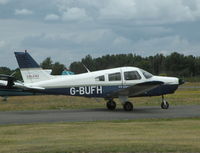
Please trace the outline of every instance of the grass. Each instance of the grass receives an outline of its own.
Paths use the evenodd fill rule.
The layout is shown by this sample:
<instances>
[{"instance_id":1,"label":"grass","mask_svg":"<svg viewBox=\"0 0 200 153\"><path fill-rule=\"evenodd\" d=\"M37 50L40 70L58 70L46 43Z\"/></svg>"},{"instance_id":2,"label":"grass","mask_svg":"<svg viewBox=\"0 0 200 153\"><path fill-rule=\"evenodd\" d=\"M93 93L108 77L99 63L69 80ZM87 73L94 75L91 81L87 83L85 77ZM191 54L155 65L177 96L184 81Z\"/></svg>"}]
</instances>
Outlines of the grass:
<instances>
[{"instance_id":1,"label":"grass","mask_svg":"<svg viewBox=\"0 0 200 153\"><path fill-rule=\"evenodd\" d=\"M156 152L200 152L200 118L190 118L188 119L152 119L146 120L112 121L87 122L65 123L38 124L16 125L0 125L0 153L54 153L77 152ZM25 97L10 97L7 102L0 102L0 111L25 110L73 109L86 108L105 108L105 102L102 98L99 103L92 99L82 98L78 97L58 96L29 96ZM172 105L198 105L200 102L200 90L198 89L200 83L186 83L183 87L178 90L175 94L167 95L166 98ZM161 97L152 97L150 98L131 98L130 101L134 101L135 107L150 105L160 105ZM118 107L122 107L117 99Z\"/></svg>"},{"instance_id":2,"label":"grass","mask_svg":"<svg viewBox=\"0 0 200 153\"><path fill-rule=\"evenodd\" d=\"M195 119L180 119L160 120L156 119L152 120L123 121L107 122L89 122L46 124L20 125L0 126L0 152L5 153L48 153L81 152L200 152L200 117Z\"/></svg>"},{"instance_id":3,"label":"grass","mask_svg":"<svg viewBox=\"0 0 200 153\"><path fill-rule=\"evenodd\" d=\"M200 82L200 77L198 76L194 77L185 77L184 80L186 80L190 82Z\"/></svg>"},{"instance_id":4,"label":"grass","mask_svg":"<svg viewBox=\"0 0 200 153\"><path fill-rule=\"evenodd\" d=\"M104 99L100 99L100 102L98 102L94 99L85 98L81 97L59 96L23 96L21 97L9 97L8 101L6 102L0 102L0 111L4 111L23 110L48 110L71 109L90 108L105 108L106 103ZM177 90L175 94L167 95L166 98L172 106L173 105L196 105L200 104L200 83L185 83L181 88ZM161 97L148 97L144 98L140 97L138 98L129 98L131 99L129 100L134 102L135 107L146 106L155 105L159 106L161 102ZM118 108L122 108L121 104L117 98L116 100Z\"/></svg>"},{"instance_id":5,"label":"grass","mask_svg":"<svg viewBox=\"0 0 200 153\"><path fill-rule=\"evenodd\" d=\"M42 110L69 109L89 108L96 108L103 107L105 102L101 99L101 102L96 102L95 99L92 99L80 97L60 96L23 96L19 97L10 97L7 102L3 102L3 100L0 104L0 111L4 111L21 110Z\"/></svg>"}]
</instances>

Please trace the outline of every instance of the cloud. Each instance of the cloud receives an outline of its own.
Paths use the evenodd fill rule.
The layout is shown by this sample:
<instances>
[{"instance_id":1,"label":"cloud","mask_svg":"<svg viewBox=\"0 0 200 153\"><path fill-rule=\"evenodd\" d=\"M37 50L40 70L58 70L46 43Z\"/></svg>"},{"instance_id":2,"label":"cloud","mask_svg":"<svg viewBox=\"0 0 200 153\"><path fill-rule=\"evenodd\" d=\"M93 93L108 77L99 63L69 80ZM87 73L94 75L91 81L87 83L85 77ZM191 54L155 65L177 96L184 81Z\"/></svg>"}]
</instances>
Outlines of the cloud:
<instances>
[{"instance_id":1,"label":"cloud","mask_svg":"<svg viewBox=\"0 0 200 153\"><path fill-rule=\"evenodd\" d=\"M180 51L181 52L186 51L190 48L190 44L188 40L178 35L172 35L170 36L156 37L146 40L142 40L144 39L139 40L133 44L133 48L135 48L138 52L139 50L142 54L151 55L152 53L156 54L158 52L163 51L167 51L168 53L176 51ZM147 50L152 51L148 53L147 54ZM200 47L199 45L198 47Z\"/></svg>"},{"instance_id":2,"label":"cloud","mask_svg":"<svg viewBox=\"0 0 200 153\"><path fill-rule=\"evenodd\" d=\"M199 55L200 45L200 36L199 32L200 22L200 0L111 0L36 0L32 1L22 0L0 0L0 4L7 4L5 5L0 5L0 52L4 54L0 58L1 65L4 58L8 59L12 54L14 49L19 51L29 49L42 61L47 55L62 60L59 62L65 62L63 55L70 55L71 61L78 60L88 54L99 56L106 54L127 53L134 51L143 56L152 55L162 51L168 52L177 51Z\"/></svg>"},{"instance_id":3,"label":"cloud","mask_svg":"<svg viewBox=\"0 0 200 153\"><path fill-rule=\"evenodd\" d=\"M131 0L109 0L106 5L102 8L99 9L100 14L100 18L103 19L123 19L121 20L127 19L131 19L135 17L137 12L136 11L136 5L135 1Z\"/></svg>"},{"instance_id":4,"label":"cloud","mask_svg":"<svg viewBox=\"0 0 200 153\"><path fill-rule=\"evenodd\" d=\"M47 16L46 14L45 20L48 21L56 21L60 19L60 16L59 16L55 14L48 14Z\"/></svg>"},{"instance_id":5,"label":"cloud","mask_svg":"<svg viewBox=\"0 0 200 153\"><path fill-rule=\"evenodd\" d=\"M115 34L111 31L107 29L95 29L81 30L71 31L71 29L70 29L66 32L62 31L62 34L61 32L57 33L44 33L36 34L31 36L25 37L22 43L23 46L32 47L37 46L41 48L46 48L46 49L50 48L69 49L80 50L84 48L86 51L89 47L89 49L102 48L102 46L108 46L110 42L112 42L115 38Z\"/></svg>"},{"instance_id":6,"label":"cloud","mask_svg":"<svg viewBox=\"0 0 200 153\"><path fill-rule=\"evenodd\" d=\"M88 10L90 12L87 13L87 7L85 7L85 0L81 1L77 0L79 1L67 0L57 0L56 3L57 8L59 12L61 15L63 21L86 21L91 20L91 18L88 14L88 13L92 14L90 13L93 13Z\"/></svg>"},{"instance_id":7,"label":"cloud","mask_svg":"<svg viewBox=\"0 0 200 153\"><path fill-rule=\"evenodd\" d=\"M196 21L200 19L200 0L195 0L191 1L185 0L153 0L149 1L149 0L102 0L101 1L97 0L57 0L56 5L59 12L63 15L63 19L65 19L69 21L74 19L74 20L87 17L101 23L113 24L113 23L117 24L132 25L149 25L172 24L181 22Z\"/></svg>"},{"instance_id":8,"label":"cloud","mask_svg":"<svg viewBox=\"0 0 200 153\"><path fill-rule=\"evenodd\" d=\"M0 48L2 48L6 46L6 42L5 41L1 41L0 39Z\"/></svg>"},{"instance_id":9,"label":"cloud","mask_svg":"<svg viewBox=\"0 0 200 153\"><path fill-rule=\"evenodd\" d=\"M2 4L6 4L10 1L8 0L0 0L0 5Z\"/></svg>"},{"instance_id":10,"label":"cloud","mask_svg":"<svg viewBox=\"0 0 200 153\"><path fill-rule=\"evenodd\" d=\"M30 15L34 13L30 10L26 9L16 9L15 11L15 15Z\"/></svg>"},{"instance_id":11,"label":"cloud","mask_svg":"<svg viewBox=\"0 0 200 153\"><path fill-rule=\"evenodd\" d=\"M199 18L199 14L196 12L200 12L200 8L197 7L195 11L194 9L189 7L186 3L182 3L186 0L161 0L163 1L157 0L150 0L152 1L146 0L119 0L117 1L113 0L109 0L105 6L101 8L99 8L100 15L100 19L114 20L118 20L120 23L120 20L125 21L123 20L128 20L133 24L138 24L142 25L147 24L158 24L173 23L187 21L193 21ZM194 3L198 6L200 5L200 1L195 1L190 3Z\"/></svg>"},{"instance_id":12,"label":"cloud","mask_svg":"<svg viewBox=\"0 0 200 153\"><path fill-rule=\"evenodd\" d=\"M132 42L126 38L125 38L121 36L120 37L116 37L113 41L113 45L116 46L117 46L128 45ZM124 47L125 46L123 46L123 47Z\"/></svg>"},{"instance_id":13,"label":"cloud","mask_svg":"<svg viewBox=\"0 0 200 153\"><path fill-rule=\"evenodd\" d=\"M23 41L22 40L22 45L25 46L30 47L28 48L37 47L45 49L59 48L61 49L66 48L67 40L67 38L64 38L59 35L60 34L55 35L43 33L39 34L38 34L30 36L25 37Z\"/></svg>"},{"instance_id":14,"label":"cloud","mask_svg":"<svg viewBox=\"0 0 200 153\"><path fill-rule=\"evenodd\" d=\"M67 10L68 11L63 12L62 16L62 20L65 21L85 21L90 19L86 13L85 9L74 7Z\"/></svg>"}]
</instances>

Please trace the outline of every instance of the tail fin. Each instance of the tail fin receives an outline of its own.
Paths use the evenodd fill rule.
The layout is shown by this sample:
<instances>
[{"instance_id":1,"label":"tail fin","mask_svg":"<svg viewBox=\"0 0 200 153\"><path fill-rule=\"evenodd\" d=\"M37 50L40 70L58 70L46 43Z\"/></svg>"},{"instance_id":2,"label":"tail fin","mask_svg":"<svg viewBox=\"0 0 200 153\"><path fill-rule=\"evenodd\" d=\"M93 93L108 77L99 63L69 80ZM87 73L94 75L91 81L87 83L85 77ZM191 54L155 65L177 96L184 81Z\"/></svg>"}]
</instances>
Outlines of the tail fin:
<instances>
[{"instance_id":1,"label":"tail fin","mask_svg":"<svg viewBox=\"0 0 200 153\"><path fill-rule=\"evenodd\" d=\"M15 55L21 72L24 83L33 83L42 81L50 79L54 77L52 76L40 67L36 61L30 56L28 52L24 51L26 52L15 52Z\"/></svg>"}]
</instances>

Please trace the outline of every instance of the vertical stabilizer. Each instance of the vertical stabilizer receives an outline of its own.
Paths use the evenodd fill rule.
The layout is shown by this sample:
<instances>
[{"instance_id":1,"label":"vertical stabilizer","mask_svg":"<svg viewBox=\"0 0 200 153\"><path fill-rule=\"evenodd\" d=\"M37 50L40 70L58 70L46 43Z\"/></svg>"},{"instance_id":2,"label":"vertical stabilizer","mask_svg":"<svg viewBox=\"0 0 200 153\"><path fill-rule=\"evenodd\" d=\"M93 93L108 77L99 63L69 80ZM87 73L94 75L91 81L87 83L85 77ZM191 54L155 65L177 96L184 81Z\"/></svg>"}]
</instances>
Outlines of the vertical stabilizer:
<instances>
[{"instance_id":1,"label":"vertical stabilizer","mask_svg":"<svg viewBox=\"0 0 200 153\"><path fill-rule=\"evenodd\" d=\"M24 83L33 83L48 80L52 78L54 78L53 77L40 67L38 63L30 56L28 52L24 51L26 52L15 52L15 54L20 70L22 77L24 81Z\"/></svg>"}]
</instances>

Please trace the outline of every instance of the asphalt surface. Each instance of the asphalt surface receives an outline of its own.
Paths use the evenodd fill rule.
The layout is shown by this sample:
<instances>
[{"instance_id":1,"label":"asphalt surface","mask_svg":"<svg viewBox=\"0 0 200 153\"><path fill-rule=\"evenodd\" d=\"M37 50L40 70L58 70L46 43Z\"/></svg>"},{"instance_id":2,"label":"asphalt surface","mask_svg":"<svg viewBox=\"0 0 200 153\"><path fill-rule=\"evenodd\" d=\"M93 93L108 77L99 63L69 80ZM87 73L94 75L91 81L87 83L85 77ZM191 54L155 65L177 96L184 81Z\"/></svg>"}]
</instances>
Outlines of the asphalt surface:
<instances>
[{"instance_id":1,"label":"asphalt surface","mask_svg":"<svg viewBox=\"0 0 200 153\"><path fill-rule=\"evenodd\" d=\"M155 106L145 107L141 107L135 108L133 112L126 112L122 109L118 109L114 111L110 111L106 109L92 109L70 110L61 110L39 111L20 111L4 112L0 112L0 125L13 124L21 124L42 123L63 122L75 122L96 121L100 121L107 120L105 121L116 120L125 120L146 119L151 119L178 118L199 117L200 117L200 105L195 105L193 106L172 106L167 110L163 110L159 107Z\"/></svg>"}]
</instances>

